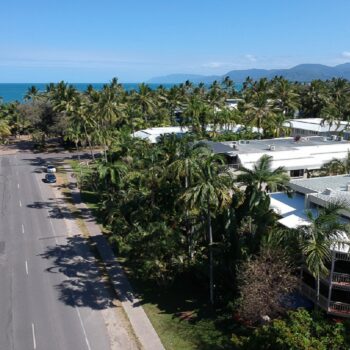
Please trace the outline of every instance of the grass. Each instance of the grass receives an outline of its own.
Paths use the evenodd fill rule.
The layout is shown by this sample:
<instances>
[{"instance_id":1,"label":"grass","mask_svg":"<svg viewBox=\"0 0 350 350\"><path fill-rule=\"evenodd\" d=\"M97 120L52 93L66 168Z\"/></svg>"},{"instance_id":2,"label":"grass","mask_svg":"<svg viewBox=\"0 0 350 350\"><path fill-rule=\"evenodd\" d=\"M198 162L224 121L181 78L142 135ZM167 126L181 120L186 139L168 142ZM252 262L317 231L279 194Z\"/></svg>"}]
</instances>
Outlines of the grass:
<instances>
[{"instance_id":1,"label":"grass","mask_svg":"<svg viewBox=\"0 0 350 350\"><path fill-rule=\"evenodd\" d=\"M146 280L137 279L134 275L132 265L128 264L125 259L120 258L119 261L123 265L126 272L135 292L143 302L143 307L160 338L163 344L167 350L193 350L197 349L206 350L220 350L230 348L230 339L234 322L231 315L227 310L221 309L214 310L207 304L208 298L206 286L198 286L190 279L177 281L171 288L158 287ZM91 191L81 190L81 198L92 211L98 222L101 222L100 215L98 208L98 198L97 194ZM81 166L77 161L69 161L79 181L79 177L87 175L91 172L91 168L85 166Z\"/></svg>"},{"instance_id":2,"label":"grass","mask_svg":"<svg viewBox=\"0 0 350 350\"><path fill-rule=\"evenodd\" d=\"M216 350L229 349L233 323L232 316L227 310L221 309L214 309L207 304L208 298L206 294L207 289L202 286L195 286L192 280L179 279L171 288L158 287L151 283L134 278L132 274L132 269L124 263L130 281L135 291L143 302L144 309L167 350L193 350L197 349L206 350Z\"/></svg>"}]
</instances>

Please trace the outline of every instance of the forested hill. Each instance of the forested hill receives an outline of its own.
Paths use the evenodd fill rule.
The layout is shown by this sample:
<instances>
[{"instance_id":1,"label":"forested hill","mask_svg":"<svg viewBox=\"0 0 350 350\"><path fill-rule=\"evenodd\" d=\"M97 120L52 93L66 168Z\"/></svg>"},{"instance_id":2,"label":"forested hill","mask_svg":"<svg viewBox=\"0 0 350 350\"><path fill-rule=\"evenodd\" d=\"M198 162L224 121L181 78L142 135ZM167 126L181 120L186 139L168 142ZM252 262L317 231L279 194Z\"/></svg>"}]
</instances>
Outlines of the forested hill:
<instances>
[{"instance_id":1,"label":"forested hill","mask_svg":"<svg viewBox=\"0 0 350 350\"><path fill-rule=\"evenodd\" d=\"M205 83L210 83L216 80L221 80L228 75L234 82L240 83L244 81L248 76L255 80L266 77L267 78L272 78L275 76L282 76L291 81L309 82L316 79L326 80L335 77L350 79L350 63L346 63L332 67L319 64L301 64L289 69L270 69L272 70L260 69L232 70L221 76L210 76L187 74L174 74L161 77L156 77L149 80L148 83L158 83L162 84L167 83L182 83L188 80L192 81L194 83L204 82Z\"/></svg>"}]
</instances>

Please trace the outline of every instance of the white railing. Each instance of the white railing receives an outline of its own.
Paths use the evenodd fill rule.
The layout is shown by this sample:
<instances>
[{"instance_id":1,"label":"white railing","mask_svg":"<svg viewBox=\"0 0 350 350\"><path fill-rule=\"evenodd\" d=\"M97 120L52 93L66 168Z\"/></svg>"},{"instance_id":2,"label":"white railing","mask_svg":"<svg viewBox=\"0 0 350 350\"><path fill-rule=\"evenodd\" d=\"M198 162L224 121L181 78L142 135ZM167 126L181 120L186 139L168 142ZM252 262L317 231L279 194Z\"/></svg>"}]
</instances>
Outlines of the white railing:
<instances>
[{"instance_id":1,"label":"white railing","mask_svg":"<svg viewBox=\"0 0 350 350\"><path fill-rule=\"evenodd\" d=\"M335 252L335 256L336 260L350 261L350 254L347 253Z\"/></svg>"},{"instance_id":2,"label":"white railing","mask_svg":"<svg viewBox=\"0 0 350 350\"><path fill-rule=\"evenodd\" d=\"M340 273L333 272L333 277L332 279L333 283L344 285L346 286L347 284L350 288L350 274Z\"/></svg>"},{"instance_id":3,"label":"white railing","mask_svg":"<svg viewBox=\"0 0 350 350\"><path fill-rule=\"evenodd\" d=\"M337 312L347 314L350 316L350 304L348 304L340 302L332 302L334 301L330 302L330 306L329 311L332 312Z\"/></svg>"},{"instance_id":4,"label":"white railing","mask_svg":"<svg viewBox=\"0 0 350 350\"><path fill-rule=\"evenodd\" d=\"M317 302L317 299L316 290L314 289L302 282L301 285L301 291L304 296L311 300L315 303ZM318 305L323 308L323 309L328 310L328 299L322 295L320 294L319 296Z\"/></svg>"}]
</instances>

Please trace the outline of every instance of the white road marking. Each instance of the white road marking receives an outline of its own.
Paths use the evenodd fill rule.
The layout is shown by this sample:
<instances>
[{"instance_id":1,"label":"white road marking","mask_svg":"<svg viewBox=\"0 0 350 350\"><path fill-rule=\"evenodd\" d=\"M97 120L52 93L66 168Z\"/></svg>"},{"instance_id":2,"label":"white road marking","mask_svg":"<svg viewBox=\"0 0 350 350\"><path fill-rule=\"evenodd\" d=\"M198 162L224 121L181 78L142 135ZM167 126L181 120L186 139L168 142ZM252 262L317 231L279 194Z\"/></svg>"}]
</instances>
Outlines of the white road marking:
<instances>
[{"instance_id":1,"label":"white road marking","mask_svg":"<svg viewBox=\"0 0 350 350\"><path fill-rule=\"evenodd\" d=\"M19 182L17 185L18 190L20 187Z\"/></svg>"},{"instance_id":2,"label":"white road marking","mask_svg":"<svg viewBox=\"0 0 350 350\"><path fill-rule=\"evenodd\" d=\"M28 269L28 265L27 260L25 262L26 274L29 275Z\"/></svg>"},{"instance_id":3,"label":"white road marking","mask_svg":"<svg viewBox=\"0 0 350 350\"><path fill-rule=\"evenodd\" d=\"M88 350L92 350L91 349L87 336L85 328L79 311L77 307L75 305L75 308L77 312L80 322L84 335Z\"/></svg>"},{"instance_id":4,"label":"white road marking","mask_svg":"<svg viewBox=\"0 0 350 350\"><path fill-rule=\"evenodd\" d=\"M22 207L22 203L20 199L19 202L19 206Z\"/></svg>"},{"instance_id":5,"label":"white road marking","mask_svg":"<svg viewBox=\"0 0 350 350\"><path fill-rule=\"evenodd\" d=\"M22 223L22 234L24 234L24 225Z\"/></svg>"},{"instance_id":6,"label":"white road marking","mask_svg":"<svg viewBox=\"0 0 350 350\"><path fill-rule=\"evenodd\" d=\"M35 329L33 322L32 324L32 329L33 343L33 349L36 349L36 344Z\"/></svg>"},{"instance_id":7,"label":"white road marking","mask_svg":"<svg viewBox=\"0 0 350 350\"><path fill-rule=\"evenodd\" d=\"M57 243L58 245L58 241L56 236L56 232L53 225L51 218L49 218L49 220L54 236L56 245Z\"/></svg>"}]
</instances>

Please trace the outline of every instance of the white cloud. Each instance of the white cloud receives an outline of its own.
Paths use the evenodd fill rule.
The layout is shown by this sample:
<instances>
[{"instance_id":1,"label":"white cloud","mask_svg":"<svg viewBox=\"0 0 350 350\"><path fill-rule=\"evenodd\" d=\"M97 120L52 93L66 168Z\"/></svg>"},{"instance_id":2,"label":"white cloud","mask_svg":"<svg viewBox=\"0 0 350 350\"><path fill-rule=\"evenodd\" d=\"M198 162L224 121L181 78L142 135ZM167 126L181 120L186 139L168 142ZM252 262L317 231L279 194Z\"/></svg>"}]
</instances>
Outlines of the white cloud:
<instances>
[{"instance_id":1,"label":"white cloud","mask_svg":"<svg viewBox=\"0 0 350 350\"><path fill-rule=\"evenodd\" d=\"M342 57L349 59L350 57L350 51L346 51L342 52Z\"/></svg>"},{"instance_id":2,"label":"white cloud","mask_svg":"<svg viewBox=\"0 0 350 350\"><path fill-rule=\"evenodd\" d=\"M256 56L255 56L251 54L246 54L245 57L248 61L252 62L256 62L257 60Z\"/></svg>"},{"instance_id":3,"label":"white cloud","mask_svg":"<svg viewBox=\"0 0 350 350\"><path fill-rule=\"evenodd\" d=\"M221 62L210 62L202 64L202 67L207 68L221 68L227 66L227 63Z\"/></svg>"}]
</instances>

